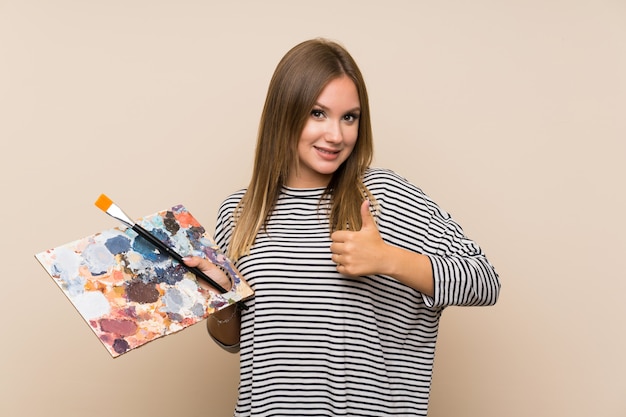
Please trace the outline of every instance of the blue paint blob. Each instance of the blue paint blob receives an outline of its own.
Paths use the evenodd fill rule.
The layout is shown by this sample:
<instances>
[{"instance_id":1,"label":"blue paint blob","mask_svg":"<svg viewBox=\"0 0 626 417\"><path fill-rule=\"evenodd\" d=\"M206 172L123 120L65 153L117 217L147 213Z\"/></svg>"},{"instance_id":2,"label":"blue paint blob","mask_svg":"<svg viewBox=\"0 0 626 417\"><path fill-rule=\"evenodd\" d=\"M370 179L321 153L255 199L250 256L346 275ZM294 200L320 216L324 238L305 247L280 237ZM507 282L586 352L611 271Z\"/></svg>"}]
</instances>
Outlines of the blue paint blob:
<instances>
[{"instance_id":1,"label":"blue paint blob","mask_svg":"<svg viewBox=\"0 0 626 417\"><path fill-rule=\"evenodd\" d=\"M159 283L164 283L172 285L180 281L184 278L185 269L178 265L176 266L172 265L166 268L155 268L156 281Z\"/></svg>"},{"instance_id":2,"label":"blue paint blob","mask_svg":"<svg viewBox=\"0 0 626 417\"><path fill-rule=\"evenodd\" d=\"M180 310L182 307L184 302L183 297L180 291L176 288L172 288L166 292L162 298L162 300L166 306L169 312L174 312Z\"/></svg>"},{"instance_id":3,"label":"blue paint blob","mask_svg":"<svg viewBox=\"0 0 626 417\"><path fill-rule=\"evenodd\" d=\"M116 263L114 256L106 247L100 244L93 244L86 247L82 252L83 259L89 270L94 275L101 275L107 272L108 269L114 267Z\"/></svg>"},{"instance_id":4,"label":"blue paint blob","mask_svg":"<svg viewBox=\"0 0 626 417\"><path fill-rule=\"evenodd\" d=\"M123 253L127 253L131 248L130 239L124 236L116 236L109 239L104 243L107 248L111 253L115 255Z\"/></svg>"},{"instance_id":5,"label":"blue paint blob","mask_svg":"<svg viewBox=\"0 0 626 417\"><path fill-rule=\"evenodd\" d=\"M167 246L172 247L170 236L167 232L162 229L155 228L150 231L150 233L156 237L158 239L166 244Z\"/></svg>"},{"instance_id":6,"label":"blue paint blob","mask_svg":"<svg viewBox=\"0 0 626 417\"><path fill-rule=\"evenodd\" d=\"M200 317L204 315L205 310L203 305L199 303L197 303L193 305L191 309L192 312L195 316Z\"/></svg>"},{"instance_id":7,"label":"blue paint blob","mask_svg":"<svg viewBox=\"0 0 626 417\"><path fill-rule=\"evenodd\" d=\"M203 247L201 240L205 231L205 229L201 227L191 227L186 230L186 234L189 239L190 243L195 250L201 250Z\"/></svg>"},{"instance_id":8,"label":"blue paint blob","mask_svg":"<svg viewBox=\"0 0 626 417\"><path fill-rule=\"evenodd\" d=\"M163 254L153 245L142 237L138 235L134 240L132 245L132 249L139 254L145 259L152 262L160 262L164 261L170 257L166 254Z\"/></svg>"}]
</instances>

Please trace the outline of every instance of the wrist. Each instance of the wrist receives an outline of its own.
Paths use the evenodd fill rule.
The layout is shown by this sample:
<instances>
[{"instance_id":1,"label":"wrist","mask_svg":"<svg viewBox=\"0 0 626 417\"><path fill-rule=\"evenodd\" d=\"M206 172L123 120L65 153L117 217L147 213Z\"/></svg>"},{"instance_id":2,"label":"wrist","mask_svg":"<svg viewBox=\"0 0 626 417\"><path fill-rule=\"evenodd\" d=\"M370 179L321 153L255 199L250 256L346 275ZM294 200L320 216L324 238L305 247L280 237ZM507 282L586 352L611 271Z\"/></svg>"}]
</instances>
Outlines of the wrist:
<instances>
[{"instance_id":1,"label":"wrist","mask_svg":"<svg viewBox=\"0 0 626 417\"><path fill-rule=\"evenodd\" d=\"M218 325L225 324L235 318L239 314L239 310L236 304L229 306L218 311L216 311L210 315L210 319L214 320Z\"/></svg>"},{"instance_id":2,"label":"wrist","mask_svg":"<svg viewBox=\"0 0 626 417\"><path fill-rule=\"evenodd\" d=\"M399 274L399 264L398 259L401 254L397 252L402 250L402 249L391 245L384 242L379 253L380 258L378 262L380 266L380 274L389 276L393 277Z\"/></svg>"}]
</instances>

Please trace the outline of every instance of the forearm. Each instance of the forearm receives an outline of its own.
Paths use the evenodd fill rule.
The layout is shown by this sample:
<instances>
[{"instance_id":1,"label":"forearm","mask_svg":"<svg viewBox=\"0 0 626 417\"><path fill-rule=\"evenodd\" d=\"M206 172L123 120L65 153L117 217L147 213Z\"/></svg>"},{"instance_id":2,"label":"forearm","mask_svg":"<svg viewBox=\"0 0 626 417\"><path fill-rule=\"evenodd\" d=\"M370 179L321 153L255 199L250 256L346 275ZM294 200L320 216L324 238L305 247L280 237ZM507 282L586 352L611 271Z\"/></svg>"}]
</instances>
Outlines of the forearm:
<instances>
[{"instance_id":1,"label":"forearm","mask_svg":"<svg viewBox=\"0 0 626 417\"><path fill-rule=\"evenodd\" d=\"M429 257L418 253L387 244L384 254L381 273L394 278L408 286L430 297L434 297L434 282L432 265Z\"/></svg>"},{"instance_id":2,"label":"forearm","mask_svg":"<svg viewBox=\"0 0 626 417\"><path fill-rule=\"evenodd\" d=\"M207 318L207 327L208 331L212 337L223 345L228 346L234 346L239 344L240 336L240 327L241 313L239 309L235 304L222 310L216 312Z\"/></svg>"},{"instance_id":3,"label":"forearm","mask_svg":"<svg viewBox=\"0 0 626 417\"><path fill-rule=\"evenodd\" d=\"M381 273L390 276L429 297L433 306L458 305L494 305L498 298L500 285L498 274L483 256L467 257L458 256L432 257L409 251L389 244L383 252L384 257L381 261L382 268Z\"/></svg>"}]
</instances>

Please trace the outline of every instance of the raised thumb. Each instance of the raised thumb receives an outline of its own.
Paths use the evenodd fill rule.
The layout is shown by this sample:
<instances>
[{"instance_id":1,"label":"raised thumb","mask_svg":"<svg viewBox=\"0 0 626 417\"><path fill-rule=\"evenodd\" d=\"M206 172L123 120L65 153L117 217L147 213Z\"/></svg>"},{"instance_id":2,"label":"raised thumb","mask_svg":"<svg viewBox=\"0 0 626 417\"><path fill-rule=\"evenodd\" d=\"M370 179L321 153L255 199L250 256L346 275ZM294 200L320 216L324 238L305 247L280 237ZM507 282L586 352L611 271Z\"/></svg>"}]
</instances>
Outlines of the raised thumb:
<instances>
[{"instance_id":1,"label":"raised thumb","mask_svg":"<svg viewBox=\"0 0 626 417\"><path fill-rule=\"evenodd\" d=\"M367 228L376 227L375 222L372 215L370 211L370 204L369 200L365 199L361 206L362 228L363 229Z\"/></svg>"}]
</instances>

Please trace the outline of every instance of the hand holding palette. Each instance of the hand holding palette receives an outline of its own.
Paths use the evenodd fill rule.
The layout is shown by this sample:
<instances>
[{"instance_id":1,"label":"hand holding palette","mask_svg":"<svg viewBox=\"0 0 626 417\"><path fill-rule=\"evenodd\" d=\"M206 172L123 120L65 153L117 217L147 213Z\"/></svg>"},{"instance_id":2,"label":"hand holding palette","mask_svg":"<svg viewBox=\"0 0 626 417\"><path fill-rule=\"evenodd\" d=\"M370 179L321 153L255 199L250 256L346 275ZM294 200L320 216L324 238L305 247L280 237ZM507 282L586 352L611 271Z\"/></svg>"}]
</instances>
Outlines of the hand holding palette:
<instances>
[{"instance_id":1,"label":"hand holding palette","mask_svg":"<svg viewBox=\"0 0 626 417\"><path fill-rule=\"evenodd\" d=\"M156 339L184 329L202 320L214 312L250 297L253 292L233 264L206 235L206 231L184 206L178 205L172 208L140 219L136 224L164 243L176 253L185 256L195 255L204 257L216 265L232 279L231 291L220 293L207 290L200 285L195 274L167 254L161 251L131 228L113 228L37 254L35 256L114 358Z\"/></svg>"}]
</instances>

